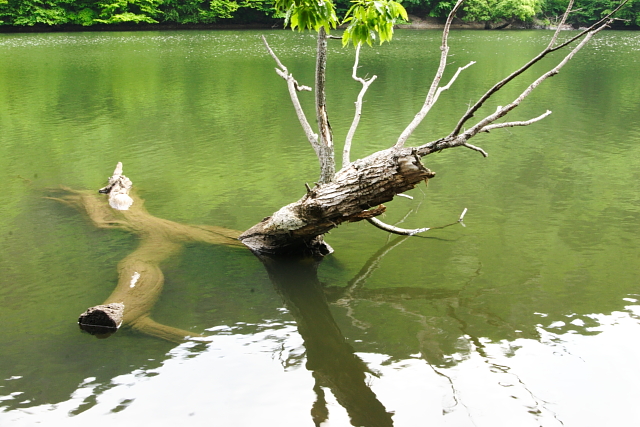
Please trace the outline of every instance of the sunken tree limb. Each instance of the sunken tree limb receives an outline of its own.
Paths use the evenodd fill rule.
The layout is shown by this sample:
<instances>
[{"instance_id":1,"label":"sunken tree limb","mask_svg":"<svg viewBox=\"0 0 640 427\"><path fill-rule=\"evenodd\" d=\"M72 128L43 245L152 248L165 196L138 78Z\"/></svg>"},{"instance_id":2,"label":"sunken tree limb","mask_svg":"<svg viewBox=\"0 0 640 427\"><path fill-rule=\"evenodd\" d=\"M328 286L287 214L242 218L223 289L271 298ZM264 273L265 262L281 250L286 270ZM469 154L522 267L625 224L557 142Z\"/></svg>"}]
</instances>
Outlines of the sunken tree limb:
<instances>
[{"instance_id":1,"label":"sunken tree limb","mask_svg":"<svg viewBox=\"0 0 640 427\"><path fill-rule=\"evenodd\" d=\"M163 289L164 277L160 265L170 257L179 253L185 243L196 242L237 247L244 247L237 239L239 232L220 227L184 225L152 216L145 210L143 200L133 194L129 194L130 187L124 192L117 193L132 198L127 210L112 208L110 191L120 188L116 184L121 181L123 167L119 163L113 176L109 180L109 185L99 192L109 194L109 201L92 191L80 191L62 187L63 195L53 199L64 203L86 213L91 221L96 227L104 229L119 229L128 231L138 236L140 243L134 251L117 264L119 278L116 288L103 304L90 308L79 317L79 324L82 330L100 336L105 337L117 331L123 325L143 333L178 343L194 333L160 324L151 319L151 312Z\"/></svg>"}]
</instances>

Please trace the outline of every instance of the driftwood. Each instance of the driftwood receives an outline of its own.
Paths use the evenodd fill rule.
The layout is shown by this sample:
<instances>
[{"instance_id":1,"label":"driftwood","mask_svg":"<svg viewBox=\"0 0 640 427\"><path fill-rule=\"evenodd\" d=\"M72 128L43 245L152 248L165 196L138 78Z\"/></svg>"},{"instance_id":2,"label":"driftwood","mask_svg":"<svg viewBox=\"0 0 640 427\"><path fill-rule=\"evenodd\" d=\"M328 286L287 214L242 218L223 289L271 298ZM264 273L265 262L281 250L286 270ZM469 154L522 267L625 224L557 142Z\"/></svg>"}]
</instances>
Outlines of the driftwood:
<instances>
[{"instance_id":1,"label":"driftwood","mask_svg":"<svg viewBox=\"0 0 640 427\"><path fill-rule=\"evenodd\" d=\"M79 317L79 327L85 331L100 337L106 337L117 331L122 326L126 326L149 335L176 342L182 341L193 333L157 323L149 315L162 290L165 279L159 265L171 256L179 252L186 242L199 242L237 247L244 247L237 239L240 232L220 227L185 225L155 217L149 214L144 207L143 200L131 192L131 181L122 174L122 166L120 162L107 186L99 191L109 195L109 201L90 191L82 191L62 188L64 194L53 199L72 206L86 213L96 227L106 229L121 229L136 234L140 240L139 247L118 264L119 279L116 288L103 304L88 309ZM119 208L112 208L115 203Z\"/></svg>"}]
</instances>

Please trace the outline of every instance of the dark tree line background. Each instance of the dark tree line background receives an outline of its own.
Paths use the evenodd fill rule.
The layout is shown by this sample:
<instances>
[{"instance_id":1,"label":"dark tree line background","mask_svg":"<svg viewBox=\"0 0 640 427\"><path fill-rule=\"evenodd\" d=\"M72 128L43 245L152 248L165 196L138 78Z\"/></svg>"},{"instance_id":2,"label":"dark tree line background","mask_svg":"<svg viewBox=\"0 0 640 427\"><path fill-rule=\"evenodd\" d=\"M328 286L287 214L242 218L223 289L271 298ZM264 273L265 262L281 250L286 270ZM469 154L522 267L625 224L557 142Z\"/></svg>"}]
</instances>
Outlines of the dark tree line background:
<instances>
[{"instance_id":1,"label":"dark tree line background","mask_svg":"<svg viewBox=\"0 0 640 427\"><path fill-rule=\"evenodd\" d=\"M274 0L0 0L0 29L13 30L48 27L62 27L66 29L76 26L132 25L167 24L187 25L210 24L239 24L276 25L284 21L283 16L274 10ZM487 23L516 22L527 24L549 25L555 22L567 6L569 0L468 0L458 16L463 20ZM577 27L593 23L612 10L620 2L615 0L578 0L574 8L578 10L570 16L569 23ZM423 17L445 18L455 2L432 0L401 0L408 13ZM632 0L616 15L622 19L620 27L640 27L640 0ZM350 0L335 0L338 15L342 17L350 5Z\"/></svg>"}]
</instances>

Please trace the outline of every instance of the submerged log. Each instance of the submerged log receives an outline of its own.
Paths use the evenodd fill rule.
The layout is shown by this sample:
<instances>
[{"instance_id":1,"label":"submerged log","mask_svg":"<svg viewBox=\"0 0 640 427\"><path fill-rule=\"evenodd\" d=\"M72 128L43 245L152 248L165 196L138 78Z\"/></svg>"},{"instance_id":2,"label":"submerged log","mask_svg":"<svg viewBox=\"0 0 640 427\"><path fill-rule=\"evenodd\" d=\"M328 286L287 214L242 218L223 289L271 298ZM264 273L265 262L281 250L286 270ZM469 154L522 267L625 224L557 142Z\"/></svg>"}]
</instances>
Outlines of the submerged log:
<instances>
[{"instance_id":1,"label":"submerged log","mask_svg":"<svg viewBox=\"0 0 640 427\"><path fill-rule=\"evenodd\" d=\"M119 280L115 289L103 304L90 308L80 316L79 325L85 331L100 337L109 336L122 326L126 326L141 332L171 341L180 342L193 333L157 323L149 315L163 288L164 277L159 265L180 251L186 242L198 242L236 247L244 247L237 239L241 232L220 227L185 225L151 216L145 209L143 201L131 189L131 181L122 174L122 165L120 162L107 186L99 191L109 195L108 201L91 191L81 191L63 188L64 195L53 199L72 206L87 213L91 221L96 227L106 229L119 229L131 232L139 237L140 243L136 250L118 263ZM124 195L131 200L126 209L115 207L112 195L113 190L121 202L125 200Z\"/></svg>"}]
</instances>

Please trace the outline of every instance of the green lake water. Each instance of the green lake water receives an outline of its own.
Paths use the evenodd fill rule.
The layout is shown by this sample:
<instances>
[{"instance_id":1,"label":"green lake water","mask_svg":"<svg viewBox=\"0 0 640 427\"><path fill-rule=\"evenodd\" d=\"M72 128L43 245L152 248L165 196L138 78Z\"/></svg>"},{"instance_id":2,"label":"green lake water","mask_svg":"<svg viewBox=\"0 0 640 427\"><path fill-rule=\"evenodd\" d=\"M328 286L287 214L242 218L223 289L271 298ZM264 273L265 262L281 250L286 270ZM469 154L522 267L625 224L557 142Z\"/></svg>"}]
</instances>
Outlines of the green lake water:
<instances>
[{"instance_id":1,"label":"green lake water","mask_svg":"<svg viewBox=\"0 0 640 427\"><path fill-rule=\"evenodd\" d=\"M286 90L258 36L263 33L301 84L313 84L315 38L309 34L267 30L25 34L0 34L0 426L66 425L247 426L366 426L640 426L637 404L640 396L640 35L636 32L602 32L556 76L543 83L512 115L511 120L526 120L552 109L553 115L532 126L496 130L472 140L490 153L488 158L461 147L422 159L438 176L390 204L383 221L409 228L445 225L469 208L463 224L402 240L363 223L343 225L325 237L336 251L318 265L319 283L298 265L281 265L274 274L248 251L193 243L162 265L166 285L151 314L157 322L209 337L177 345L125 329L102 341L78 330L77 315L106 299L117 283L117 263L136 248L136 237L120 230L97 230L81 213L50 198L56 187L99 190L120 160L151 215L183 223L216 225L242 231L304 194L304 184L318 179L318 163L298 124ZM366 96L362 121L354 142L354 158L391 146L422 104L438 62L439 31L398 31L391 44L362 51L360 75L379 76ZM414 146L448 134L470 102L545 47L550 31L465 31L452 33L449 78L457 67L477 60L442 98L408 143ZM353 103L360 88L350 77L354 50L335 43L330 49L327 81L330 119L339 150L353 116ZM514 99L533 79L560 60L557 54L539 64L484 107L485 115ZM300 95L311 117L313 95Z\"/></svg>"}]
</instances>

